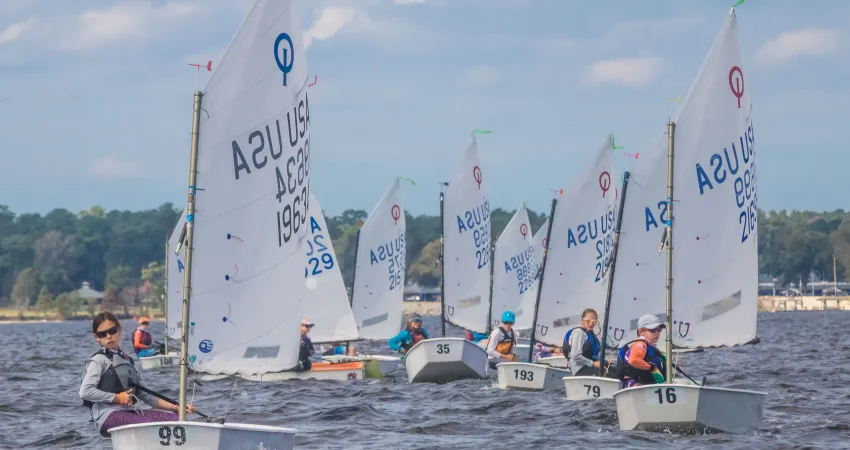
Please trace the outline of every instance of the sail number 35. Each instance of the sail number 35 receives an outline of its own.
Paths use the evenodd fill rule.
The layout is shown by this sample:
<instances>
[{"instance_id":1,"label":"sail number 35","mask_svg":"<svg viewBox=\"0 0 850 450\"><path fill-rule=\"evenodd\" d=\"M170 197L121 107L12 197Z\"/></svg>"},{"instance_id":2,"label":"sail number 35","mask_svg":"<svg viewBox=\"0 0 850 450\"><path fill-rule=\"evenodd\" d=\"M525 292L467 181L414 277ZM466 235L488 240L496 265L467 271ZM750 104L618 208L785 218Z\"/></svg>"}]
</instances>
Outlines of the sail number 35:
<instances>
[{"instance_id":1,"label":"sail number 35","mask_svg":"<svg viewBox=\"0 0 850 450\"><path fill-rule=\"evenodd\" d=\"M182 426L176 426L172 427L166 426L160 426L158 432L160 438L159 442L161 446L171 446L173 444L177 446L183 446L186 442L186 429Z\"/></svg>"}]
</instances>

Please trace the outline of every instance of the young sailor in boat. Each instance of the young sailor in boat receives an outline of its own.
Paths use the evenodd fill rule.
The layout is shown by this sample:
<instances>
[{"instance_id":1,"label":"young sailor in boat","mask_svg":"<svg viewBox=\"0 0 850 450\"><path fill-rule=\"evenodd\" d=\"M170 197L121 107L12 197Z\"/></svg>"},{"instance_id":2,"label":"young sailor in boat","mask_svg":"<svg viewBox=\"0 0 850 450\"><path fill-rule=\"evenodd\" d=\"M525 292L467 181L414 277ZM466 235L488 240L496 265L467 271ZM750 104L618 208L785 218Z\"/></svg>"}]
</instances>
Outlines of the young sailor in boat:
<instances>
[{"instance_id":1,"label":"young sailor in boat","mask_svg":"<svg viewBox=\"0 0 850 450\"><path fill-rule=\"evenodd\" d=\"M93 319L92 328L94 338L102 347L85 361L86 370L82 380L79 395L84 405L90 409L91 418L97 425L102 436L109 437L107 430L121 425L166 421L178 421L178 406L166 402L148 393L136 390L135 386L145 386L139 373L135 368L133 359L120 349L121 326L117 318L110 312L101 312ZM156 409L142 409L133 405L139 400ZM194 412L195 408L191 405L187 405L187 412Z\"/></svg>"},{"instance_id":2,"label":"young sailor in boat","mask_svg":"<svg viewBox=\"0 0 850 450\"><path fill-rule=\"evenodd\" d=\"M540 342L536 342L533 357L533 361L538 361L542 358L545 358L555 356L563 356L562 350L555 346L551 346Z\"/></svg>"},{"instance_id":3,"label":"young sailor in boat","mask_svg":"<svg viewBox=\"0 0 850 450\"><path fill-rule=\"evenodd\" d=\"M147 331L149 327L149 319L146 317L141 317L139 321L139 326L134 330L133 337L133 346L136 354L140 357L148 357L157 355L161 350L155 345L153 343L151 334Z\"/></svg>"},{"instance_id":4,"label":"young sailor in boat","mask_svg":"<svg viewBox=\"0 0 850 450\"><path fill-rule=\"evenodd\" d=\"M599 374L598 369L600 365L599 356L601 345L598 338L593 331L598 321L598 317L596 311L588 308L583 311L581 317L581 325L567 331L565 335L563 347L563 353L569 361L569 366L573 376L594 376Z\"/></svg>"},{"instance_id":5,"label":"young sailor in boat","mask_svg":"<svg viewBox=\"0 0 850 450\"><path fill-rule=\"evenodd\" d=\"M633 387L648 384L660 384L665 382L665 359L656 346L659 339L661 330L665 328L665 324L652 314L640 316L637 326L638 339L624 344L619 353L619 378L623 383L624 388Z\"/></svg>"},{"instance_id":6,"label":"young sailor in boat","mask_svg":"<svg viewBox=\"0 0 850 450\"><path fill-rule=\"evenodd\" d=\"M341 343L335 342L327 349L322 353L323 356L346 355L346 346Z\"/></svg>"},{"instance_id":7,"label":"young sailor in boat","mask_svg":"<svg viewBox=\"0 0 850 450\"><path fill-rule=\"evenodd\" d=\"M312 364L310 357L315 354L315 350L311 340L308 335L311 328L315 326L306 316L301 322L301 331L299 355L299 359L297 369L298 372L302 372L311 370Z\"/></svg>"},{"instance_id":8,"label":"young sailor in boat","mask_svg":"<svg viewBox=\"0 0 850 450\"><path fill-rule=\"evenodd\" d=\"M422 317L418 314L413 314L407 321L405 329L401 330L397 335L388 340L388 344L391 349L400 353L404 354L409 350L417 343L423 340L430 338L427 332L422 326Z\"/></svg>"},{"instance_id":9,"label":"young sailor in boat","mask_svg":"<svg viewBox=\"0 0 850 450\"><path fill-rule=\"evenodd\" d=\"M466 330L466 340L470 341L474 343L478 343L483 340L487 339L488 335L486 334L474 332L470 330Z\"/></svg>"},{"instance_id":10,"label":"young sailor in boat","mask_svg":"<svg viewBox=\"0 0 850 450\"><path fill-rule=\"evenodd\" d=\"M501 318L501 325L493 330L488 339L486 348L490 368L495 370L497 364L506 361L518 361L519 358L513 354L513 350L516 344L516 338L514 330L512 328L515 322L515 316L513 312L509 311L504 311Z\"/></svg>"}]
</instances>

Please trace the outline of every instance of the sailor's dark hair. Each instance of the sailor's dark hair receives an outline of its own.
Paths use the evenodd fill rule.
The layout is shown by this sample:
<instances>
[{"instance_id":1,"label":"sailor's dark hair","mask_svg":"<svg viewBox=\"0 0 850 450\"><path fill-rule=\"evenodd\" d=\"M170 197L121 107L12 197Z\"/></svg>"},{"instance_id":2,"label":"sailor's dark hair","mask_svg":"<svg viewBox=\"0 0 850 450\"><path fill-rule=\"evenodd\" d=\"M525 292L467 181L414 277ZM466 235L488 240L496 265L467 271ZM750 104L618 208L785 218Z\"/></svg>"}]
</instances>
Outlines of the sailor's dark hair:
<instances>
[{"instance_id":1,"label":"sailor's dark hair","mask_svg":"<svg viewBox=\"0 0 850 450\"><path fill-rule=\"evenodd\" d=\"M116 316L112 312L105 311L96 315L93 320L92 325L92 329L93 333L97 332L99 327L106 321L111 321L120 327L120 323Z\"/></svg>"},{"instance_id":2,"label":"sailor's dark hair","mask_svg":"<svg viewBox=\"0 0 850 450\"><path fill-rule=\"evenodd\" d=\"M592 313L598 317L598 316L597 312L593 309L591 308L587 308L582 311L581 317L583 320L587 314Z\"/></svg>"}]
</instances>

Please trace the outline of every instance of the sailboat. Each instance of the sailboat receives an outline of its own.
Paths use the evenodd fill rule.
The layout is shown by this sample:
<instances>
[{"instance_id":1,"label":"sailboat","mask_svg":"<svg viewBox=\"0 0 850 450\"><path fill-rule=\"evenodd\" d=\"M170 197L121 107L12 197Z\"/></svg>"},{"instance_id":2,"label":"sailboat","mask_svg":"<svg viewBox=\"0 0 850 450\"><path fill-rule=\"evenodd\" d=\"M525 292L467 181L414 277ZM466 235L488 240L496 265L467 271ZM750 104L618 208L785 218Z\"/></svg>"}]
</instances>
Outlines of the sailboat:
<instances>
[{"instance_id":1,"label":"sailboat","mask_svg":"<svg viewBox=\"0 0 850 450\"><path fill-rule=\"evenodd\" d=\"M594 308L600 312L603 305L607 278L605 271L611 248L617 191L613 184L615 180L611 136L596 150L592 163L574 179L561 198L554 201L550 217L546 251L536 301L532 341L554 346L561 347L567 331L580 325L581 311L586 308ZM538 382L534 387L541 389L560 389L572 373L564 367L554 367L547 364L527 363L513 368L515 372L506 374L510 382L527 384L531 380L545 380L549 386Z\"/></svg>"},{"instance_id":2,"label":"sailboat","mask_svg":"<svg viewBox=\"0 0 850 450\"><path fill-rule=\"evenodd\" d=\"M477 143L473 134L472 141L463 154L461 161L445 191L440 193L440 207L442 244L441 309L442 337L423 340L413 346L406 354L404 360L409 382L447 382L461 379L486 377L487 372L487 352L479 346L463 338L445 338L445 322L476 332L484 333L488 331L487 317L489 312L491 232L489 199L477 150Z\"/></svg>"},{"instance_id":3,"label":"sailboat","mask_svg":"<svg viewBox=\"0 0 850 450\"><path fill-rule=\"evenodd\" d=\"M514 311L516 318L514 330L530 330L533 325L534 306L536 301L536 288L540 266L539 260L535 254L535 246L530 231L530 222L525 204L517 210L497 241L493 258L493 283L491 303L491 317L498 318L506 310ZM553 376L541 373L536 376L527 370L528 363L516 362L504 362L497 365L497 386L502 389L529 390L555 389L560 387L561 379L564 374L557 376L558 369L552 369ZM514 348L515 355L528 356L531 348L527 345L522 348ZM491 321L491 327L496 327L501 323L497 319Z\"/></svg>"},{"instance_id":4,"label":"sailboat","mask_svg":"<svg viewBox=\"0 0 850 450\"><path fill-rule=\"evenodd\" d=\"M182 291L183 266L178 252L182 248L180 239L184 229L186 213L185 209L166 242L165 263L165 327L164 354L147 357L140 357L140 367L145 370L172 367L177 367L179 352L168 350L168 338L179 339L178 324L178 319L180 315L182 300L181 289ZM174 254L169 250L175 249Z\"/></svg>"},{"instance_id":5,"label":"sailboat","mask_svg":"<svg viewBox=\"0 0 850 450\"><path fill-rule=\"evenodd\" d=\"M399 180L397 177L390 188L378 203L358 232L355 250L355 266L351 299L351 306L361 339L386 340L396 335L401 325L406 265L406 224ZM363 361L366 366L366 377L371 378L380 378L399 368L401 358L382 355L335 356L323 358L334 361Z\"/></svg>"},{"instance_id":6,"label":"sailboat","mask_svg":"<svg viewBox=\"0 0 850 450\"><path fill-rule=\"evenodd\" d=\"M669 356L675 343L687 347L731 346L752 342L757 336L757 190L754 139L749 92L739 42L737 19L732 8L675 120L668 122L666 141L657 142L644 165L634 167L636 189L630 193L624 216L621 268L617 271L614 296L635 299L612 310L611 326L634 337L635 320L643 314L666 310L666 330L662 336ZM672 363L666 366L666 384L647 385L621 390L614 394L621 429L666 430L688 432L718 431L734 433L756 431L761 424L766 393L693 384L676 384ZM661 233L666 252L663 269L657 252L647 244ZM666 177L666 196L663 181Z\"/></svg>"},{"instance_id":7,"label":"sailboat","mask_svg":"<svg viewBox=\"0 0 850 450\"><path fill-rule=\"evenodd\" d=\"M180 366L179 421L120 426L109 430L115 449L159 448L172 442L184 449L292 449L295 430L276 426L228 423L201 423L187 421L187 381L190 362L197 372L246 376L286 371L297 367L300 323L307 289L304 278L305 248L309 232L310 132L309 102L306 89L308 75L299 13L294 1L256 0L203 90L195 92L187 205Z\"/></svg>"}]
</instances>

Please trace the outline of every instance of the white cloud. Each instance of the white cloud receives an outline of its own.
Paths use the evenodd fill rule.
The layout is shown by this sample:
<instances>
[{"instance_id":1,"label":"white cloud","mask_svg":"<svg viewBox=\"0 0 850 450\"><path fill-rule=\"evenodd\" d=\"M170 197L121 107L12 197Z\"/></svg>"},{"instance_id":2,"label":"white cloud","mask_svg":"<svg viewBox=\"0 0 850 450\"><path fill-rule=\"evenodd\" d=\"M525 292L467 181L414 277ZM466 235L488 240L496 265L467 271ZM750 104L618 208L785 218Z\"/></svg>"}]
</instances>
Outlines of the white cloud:
<instances>
[{"instance_id":1,"label":"white cloud","mask_svg":"<svg viewBox=\"0 0 850 450\"><path fill-rule=\"evenodd\" d=\"M322 9L318 18L304 33L305 47L309 47L313 40L325 40L332 37L345 27L354 22L358 15L358 11L351 7L328 7Z\"/></svg>"},{"instance_id":2,"label":"white cloud","mask_svg":"<svg viewBox=\"0 0 850 450\"><path fill-rule=\"evenodd\" d=\"M413 4L420 4L425 2L427 0L394 0L394 3L398 5Z\"/></svg>"},{"instance_id":3,"label":"white cloud","mask_svg":"<svg viewBox=\"0 0 850 450\"><path fill-rule=\"evenodd\" d=\"M136 163L128 161L120 161L111 156L107 156L96 160L92 163L91 168L92 173L99 176L111 178L122 176L130 175L136 172L137 168Z\"/></svg>"},{"instance_id":4,"label":"white cloud","mask_svg":"<svg viewBox=\"0 0 850 450\"><path fill-rule=\"evenodd\" d=\"M502 78L502 72L497 68L490 66L478 66L465 70L462 74L461 79L465 84L477 86L492 86L499 83Z\"/></svg>"},{"instance_id":5,"label":"white cloud","mask_svg":"<svg viewBox=\"0 0 850 450\"><path fill-rule=\"evenodd\" d=\"M760 47L756 54L756 60L765 63L777 63L787 61L802 56L819 56L835 52L839 44L840 34L838 30L811 28L783 32L777 37L768 41Z\"/></svg>"},{"instance_id":6,"label":"white cloud","mask_svg":"<svg viewBox=\"0 0 850 450\"><path fill-rule=\"evenodd\" d=\"M35 22L34 18L26 20L26 21L15 23L2 30L0 33L0 46L4 45L17 39L25 32L32 27Z\"/></svg>"},{"instance_id":7,"label":"white cloud","mask_svg":"<svg viewBox=\"0 0 850 450\"><path fill-rule=\"evenodd\" d=\"M149 1L142 2L134 1L115 4L108 8L100 10L90 10L79 15L72 34L60 44L61 48L67 50L89 50L130 38L137 38L144 37L149 34L158 34L162 32L162 27L197 14L201 11L200 3L173 1L157 8Z\"/></svg>"},{"instance_id":8,"label":"white cloud","mask_svg":"<svg viewBox=\"0 0 850 450\"><path fill-rule=\"evenodd\" d=\"M652 57L645 58L628 58L605 60L596 62L586 71L585 76L586 80L593 84L601 84L606 83L627 85L628 86L635 86L647 84L656 75L660 68L662 63L661 59Z\"/></svg>"}]
</instances>

